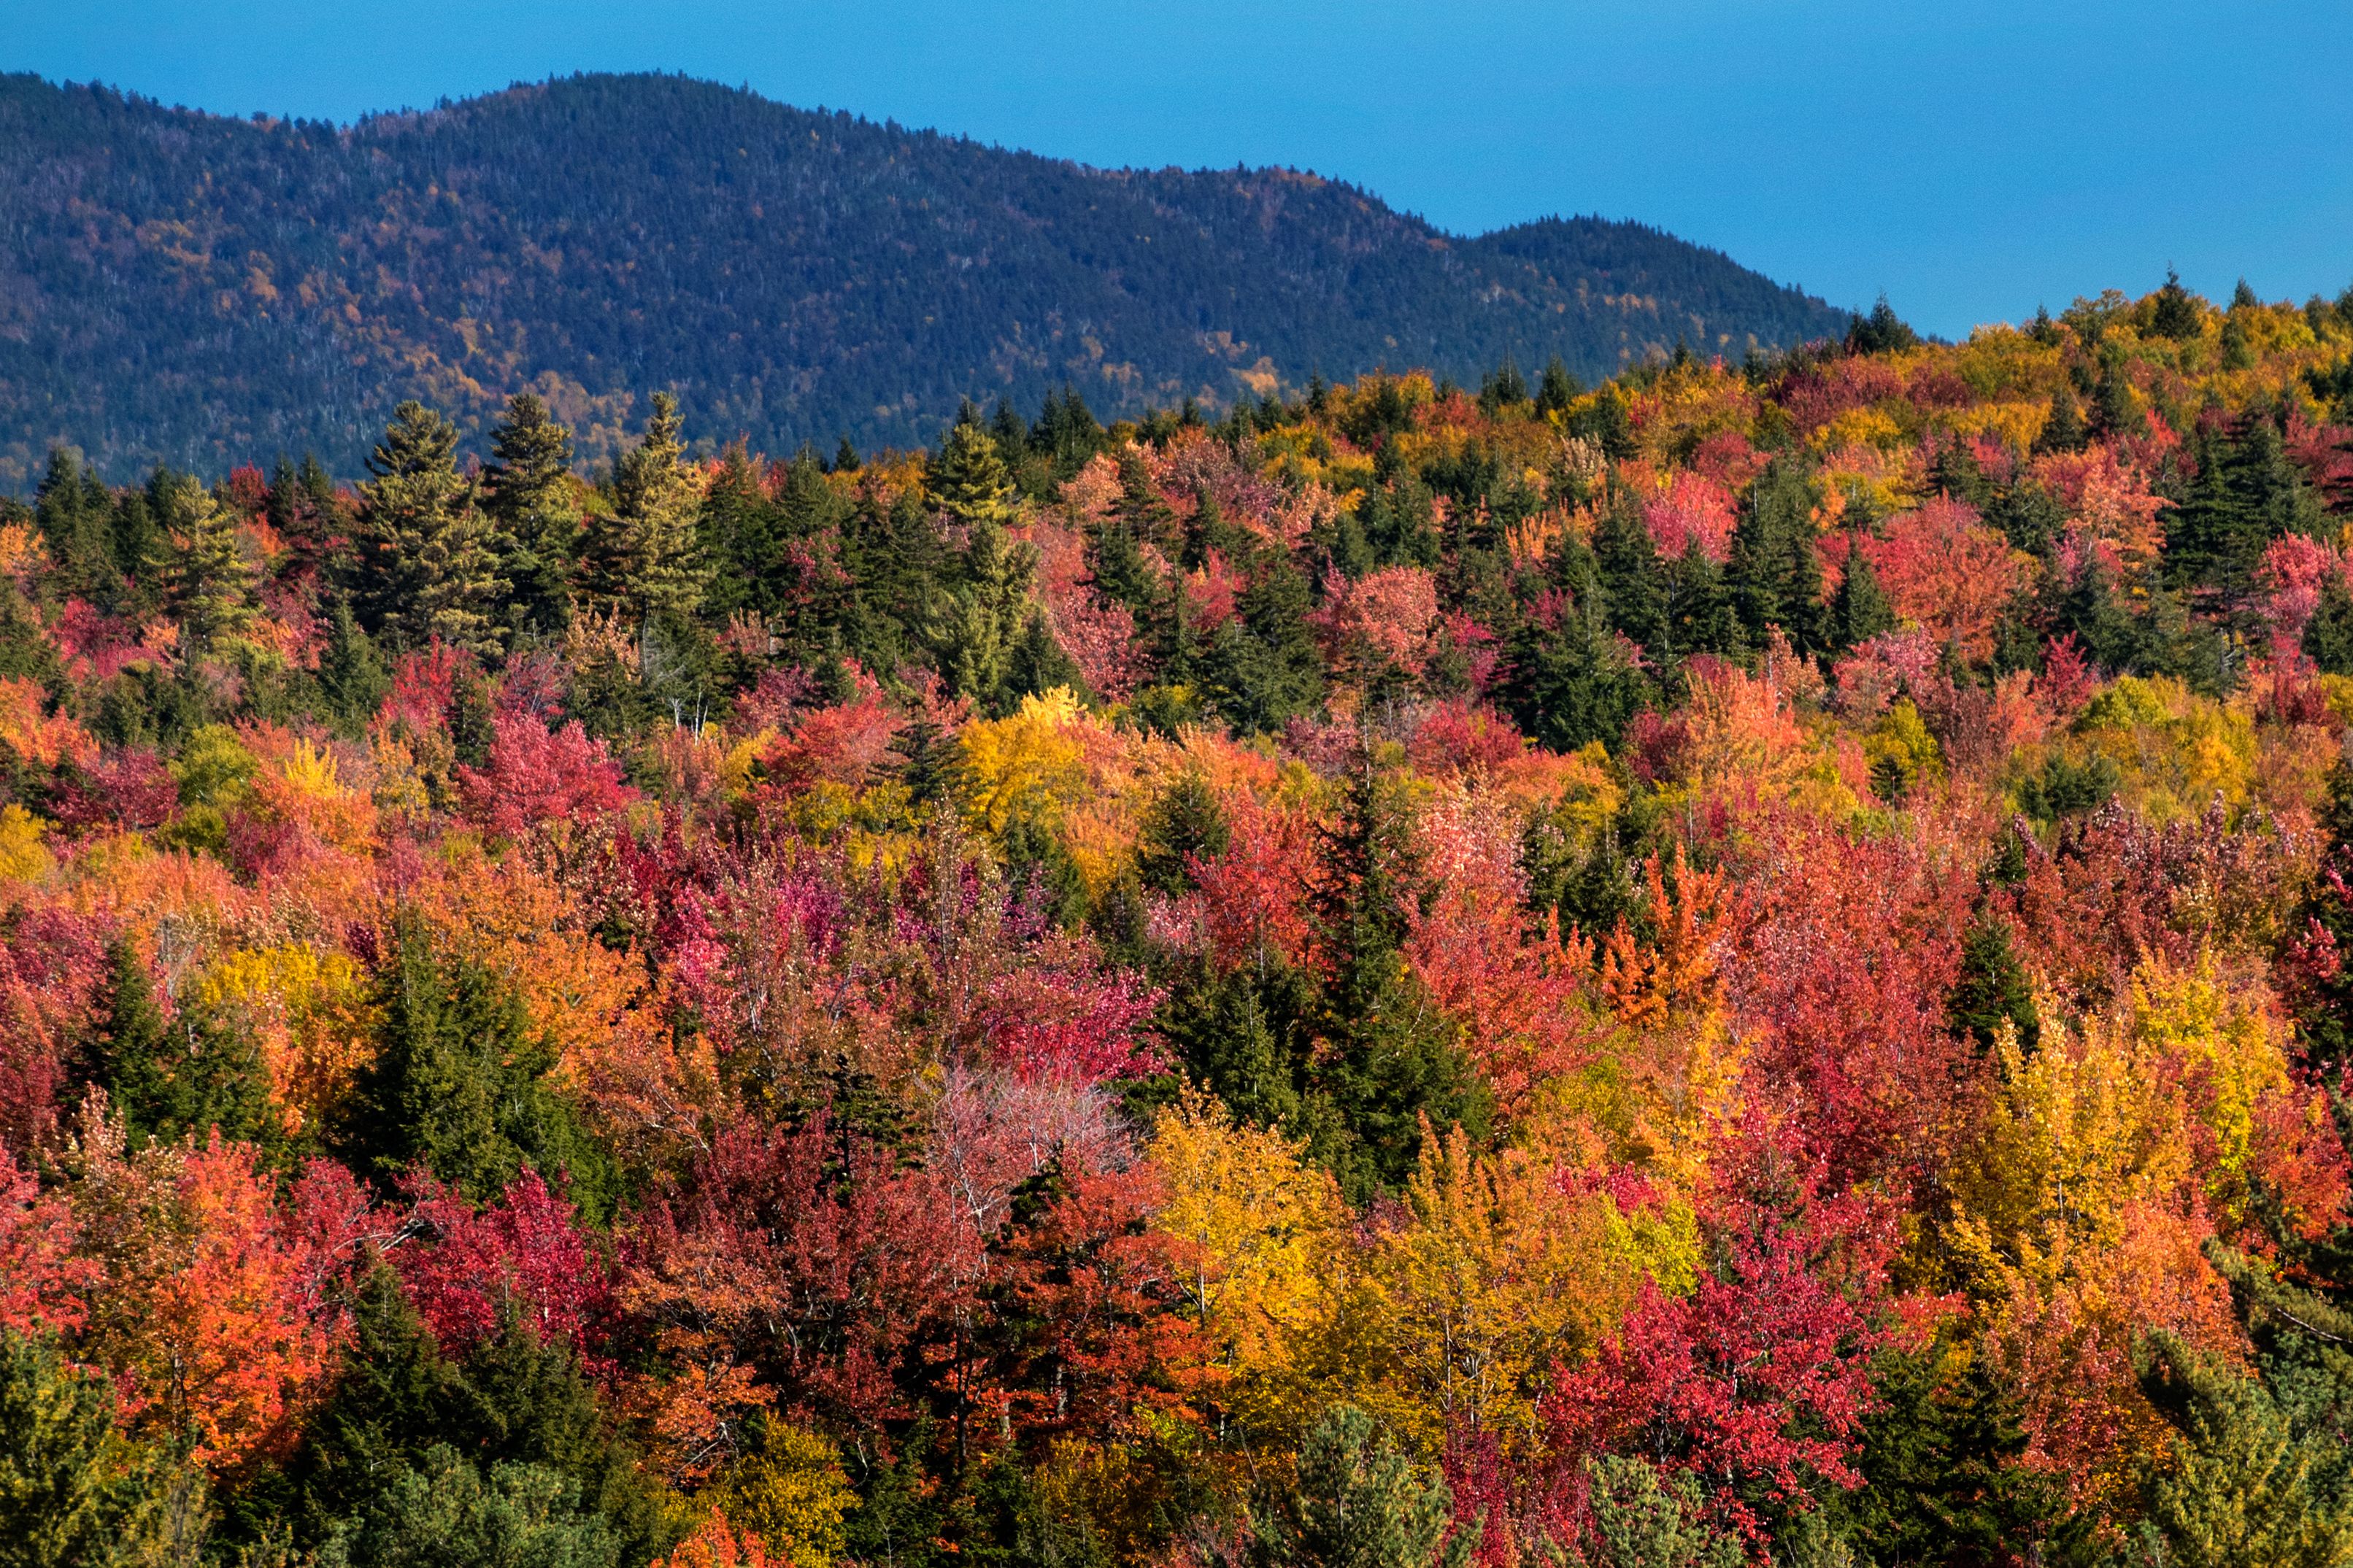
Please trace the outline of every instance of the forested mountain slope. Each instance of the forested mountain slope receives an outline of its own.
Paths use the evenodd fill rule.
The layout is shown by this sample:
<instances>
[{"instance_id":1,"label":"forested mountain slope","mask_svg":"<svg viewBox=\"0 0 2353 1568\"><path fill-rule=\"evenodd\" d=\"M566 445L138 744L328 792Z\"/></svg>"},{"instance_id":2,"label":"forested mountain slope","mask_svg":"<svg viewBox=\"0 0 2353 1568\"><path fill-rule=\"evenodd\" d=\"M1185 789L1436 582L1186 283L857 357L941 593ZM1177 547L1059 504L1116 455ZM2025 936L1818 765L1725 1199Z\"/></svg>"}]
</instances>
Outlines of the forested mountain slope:
<instances>
[{"instance_id":1,"label":"forested mountain slope","mask_svg":"<svg viewBox=\"0 0 2353 1568\"><path fill-rule=\"evenodd\" d=\"M801 442L928 443L965 397L1031 405L1065 382L1109 415L1285 389L1387 366L1423 365L1467 378L1511 355L1533 371L1555 356L1588 380L1679 343L1728 354L1838 334L1845 315L1705 250L1635 224L1555 219L1459 240L1350 186L1283 170L1113 172L781 105L709 83L660 76L573 78L353 126L224 119L23 76L0 79L0 485L22 488L51 440L76 442L116 479L158 458L201 467L255 451L313 452L351 475L396 401L413 395L440 404L470 433L512 392L533 386L577 428L586 451L609 455L653 384L678 392L705 430L784 451Z\"/></svg>"}]
</instances>

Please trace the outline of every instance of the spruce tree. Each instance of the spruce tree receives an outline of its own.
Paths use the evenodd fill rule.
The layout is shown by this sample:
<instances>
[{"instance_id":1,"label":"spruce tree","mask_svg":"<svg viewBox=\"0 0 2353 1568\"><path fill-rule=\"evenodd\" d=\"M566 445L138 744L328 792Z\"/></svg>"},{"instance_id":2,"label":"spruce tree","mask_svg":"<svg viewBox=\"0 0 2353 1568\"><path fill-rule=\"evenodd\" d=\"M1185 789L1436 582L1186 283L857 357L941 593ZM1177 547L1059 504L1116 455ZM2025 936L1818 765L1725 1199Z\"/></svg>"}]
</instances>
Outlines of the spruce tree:
<instances>
[{"instance_id":1,"label":"spruce tree","mask_svg":"<svg viewBox=\"0 0 2353 1568\"><path fill-rule=\"evenodd\" d=\"M85 467L75 449L53 446L35 499L34 522L68 589L103 605L111 605L121 585L113 549L113 503L95 470Z\"/></svg>"},{"instance_id":2,"label":"spruce tree","mask_svg":"<svg viewBox=\"0 0 2353 1568\"><path fill-rule=\"evenodd\" d=\"M1223 721L1243 736L1280 731L1294 717L1314 711L1324 696L1324 665L1307 619L1313 605L1307 580L1286 551L1271 546L1256 556L1250 583L1237 599L1237 612L1214 635L1203 660L1203 686Z\"/></svg>"},{"instance_id":3,"label":"spruce tree","mask_svg":"<svg viewBox=\"0 0 2353 1568\"><path fill-rule=\"evenodd\" d=\"M2017 1029L2021 1047L2031 1054L2039 1045L2039 1016L2034 1006L2031 984L2010 941L2009 921L1981 910L1965 931L1959 973L1947 1002L1947 1016L1954 1032L1970 1037L1981 1052L1990 1051L2001 1025L2007 1021Z\"/></svg>"},{"instance_id":4,"label":"spruce tree","mask_svg":"<svg viewBox=\"0 0 2353 1568\"><path fill-rule=\"evenodd\" d=\"M1564 414L1580 392L1579 386L1558 356L1549 359L1541 376L1535 401L1535 411L1540 418Z\"/></svg>"},{"instance_id":5,"label":"spruce tree","mask_svg":"<svg viewBox=\"0 0 2353 1568\"><path fill-rule=\"evenodd\" d=\"M434 638L469 652L496 653L502 630L495 617L506 590L491 552L490 533L470 483L456 468L457 428L438 414L413 400L403 402L366 464L372 478L361 487L360 598L371 625L396 647L418 647Z\"/></svg>"},{"instance_id":6,"label":"spruce tree","mask_svg":"<svg viewBox=\"0 0 2353 1568\"><path fill-rule=\"evenodd\" d=\"M2270 1256L2258 1258L2210 1237L2206 1257L2231 1288L2233 1304L2254 1353L2253 1376L2201 1354L2168 1331L2149 1334L2142 1361L2142 1389L2179 1429L2170 1464L2149 1480L2149 1515L2173 1560L2189 1568L2222 1568L2252 1563L2331 1565L2353 1562L2353 1454L2345 1438L2353 1428L2353 1205L2341 1209L2327 1234L2315 1240L2285 1214L2274 1194L2259 1187L2253 1215L2269 1245ZM2353 1159L2353 1106L2331 1085L2328 1091L2336 1138Z\"/></svg>"},{"instance_id":7,"label":"spruce tree","mask_svg":"<svg viewBox=\"0 0 2353 1568\"><path fill-rule=\"evenodd\" d=\"M499 569L509 588L507 621L519 636L560 634L569 618L568 594L581 532L580 508L570 471L573 451L570 427L554 421L537 395L523 392L512 397L491 438L491 459L482 469L483 504L500 557Z\"/></svg>"},{"instance_id":8,"label":"spruce tree","mask_svg":"<svg viewBox=\"0 0 2353 1568\"><path fill-rule=\"evenodd\" d=\"M491 1201L529 1165L592 1216L607 1213L614 1197L611 1162L545 1078L555 1064L552 1051L532 1030L520 999L478 963L437 955L429 934L414 916L402 915L377 984L381 1018L375 1056L356 1082L332 1133L337 1153L360 1174L388 1186L420 1167L481 1204Z\"/></svg>"},{"instance_id":9,"label":"spruce tree","mask_svg":"<svg viewBox=\"0 0 2353 1568\"><path fill-rule=\"evenodd\" d=\"M1340 1405L1328 1410L1300 1444L1294 1486L1270 1484L1260 1489L1250 1509L1251 1563L1260 1568L1459 1568L1469 1562L1479 1539L1475 1528L1450 1533L1451 1495L1443 1479L1424 1475L1395 1445L1377 1435L1370 1417L1353 1405Z\"/></svg>"},{"instance_id":10,"label":"spruce tree","mask_svg":"<svg viewBox=\"0 0 2353 1568\"><path fill-rule=\"evenodd\" d=\"M2323 582L2316 605L2301 638L2302 652L2324 673L2340 676L2353 676L2353 592L2348 592L2341 573L2331 573Z\"/></svg>"},{"instance_id":11,"label":"spruce tree","mask_svg":"<svg viewBox=\"0 0 2353 1568\"><path fill-rule=\"evenodd\" d=\"M1894 611L1857 536L1852 541L1840 586L1830 609L1831 637L1838 647L1849 650L1895 626Z\"/></svg>"},{"instance_id":12,"label":"spruce tree","mask_svg":"<svg viewBox=\"0 0 2353 1568\"><path fill-rule=\"evenodd\" d=\"M660 618L691 618L702 605L708 580L697 530L698 496L694 479L683 463L682 424L675 396L667 392L657 392L643 436L614 466L611 513L590 518L583 542L580 585L594 603L620 611L641 623Z\"/></svg>"},{"instance_id":13,"label":"spruce tree","mask_svg":"<svg viewBox=\"0 0 2353 1568\"><path fill-rule=\"evenodd\" d=\"M1736 659L1746 652L1746 641L1721 570L1695 535L1687 542L1683 553L1666 570L1666 607L1672 649L1679 659L1702 652Z\"/></svg>"},{"instance_id":14,"label":"spruce tree","mask_svg":"<svg viewBox=\"0 0 2353 1568\"><path fill-rule=\"evenodd\" d=\"M1664 584L1655 546L1642 514L1630 497L1621 496L1605 509L1595 528L1591 544L1602 601L1611 628L1644 648L1662 664L1672 658Z\"/></svg>"},{"instance_id":15,"label":"spruce tree","mask_svg":"<svg viewBox=\"0 0 2353 1568\"><path fill-rule=\"evenodd\" d=\"M236 516L190 476L160 474L149 489L169 543L165 601L191 648L203 653L251 623L259 612L254 595L259 573L241 549Z\"/></svg>"},{"instance_id":16,"label":"spruce tree","mask_svg":"<svg viewBox=\"0 0 2353 1568\"><path fill-rule=\"evenodd\" d=\"M108 972L94 1000L97 1024L84 1057L90 1079L105 1089L136 1147L195 1137L200 1143L216 1128L226 1139L270 1143L281 1134L282 1125L270 1102L268 1071L249 1033L189 1002L168 1019L157 1004L145 963L128 940L110 943Z\"/></svg>"},{"instance_id":17,"label":"spruce tree","mask_svg":"<svg viewBox=\"0 0 2353 1568\"><path fill-rule=\"evenodd\" d=\"M2202 317L2196 300L2181 284L2175 270L2168 267L2165 284L2158 290L2151 310L2148 331L2150 335L2179 341L2197 337L2202 330Z\"/></svg>"},{"instance_id":18,"label":"spruce tree","mask_svg":"<svg viewBox=\"0 0 2353 1568\"><path fill-rule=\"evenodd\" d=\"M2063 386L2052 398L2049 412L2032 444L2033 452L2039 454L2081 450L2089 442L2090 434L2073 391Z\"/></svg>"},{"instance_id":19,"label":"spruce tree","mask_svg":"<svg viewBox=\"0 0 2353 1568\"><path fill-rule=\"evenodd\" d=\"M1402 1184L1415 1167L1424 1125L1442 1130L1457 1124L1483 1134L1486 1112L1482 1086L1461 1052L1453 1026L1422 999L1403 959L1407 903L1421 895L1424 880L1409 799L1402 782L1366 750L1353 765L1338 819L1323 832L1311 909L1328 972L1315 1027L1324 1045L1315 1082L1340 1115L1334 1137L1312 1151L1333 1169L1345 1193L1358 1204Z\"/></svg>"},{"instance_id":20,"label":"spruce tree","mask_svg":"<svg viewBox=\"0 0 2353 1568\"><path fill-rule=\"evenodd\" d=\"M0 1568L127 1568L166 1561L164 1507L171 1479L154 1455L135 1448L116 1430L114 1386L101 1372L71 1364L48 1337L0 1327Z\"/></svg>"}]
</instances>

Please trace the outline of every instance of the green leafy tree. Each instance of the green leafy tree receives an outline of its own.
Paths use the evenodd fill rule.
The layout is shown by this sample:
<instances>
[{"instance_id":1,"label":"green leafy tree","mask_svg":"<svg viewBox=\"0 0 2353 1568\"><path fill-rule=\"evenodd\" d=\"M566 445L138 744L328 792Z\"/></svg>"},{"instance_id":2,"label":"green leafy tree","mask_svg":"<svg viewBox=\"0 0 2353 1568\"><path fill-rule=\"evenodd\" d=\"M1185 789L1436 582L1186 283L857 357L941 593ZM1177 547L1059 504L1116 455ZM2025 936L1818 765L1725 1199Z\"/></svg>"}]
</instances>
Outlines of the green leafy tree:
<instances>
[{"instance_id":1,"label":"green leafy tree","mask_svg":"<svg viewBox=\"0 0 2353 1568\"><path fill-rule=\"evenodd\" d=\"M1261 1568L1454 1568L1469 1562L1477 1541L1476 1531L1450 1532L1451 1496L1443 1479L1427 1477L1403 1454L1376 1433L1371 1417L1352 1405L1335 1405L1306 1436L1298 1453L1295 1487L1263 1489L1250 1511L1254 1541L1250 1561Z\"/></svg>"},{"instance_id":2,"label":"green leafy tree","mask_svg":"<svg viewBox=\"0 0 2353 1568\"><path fill-rule=\"evenodd\" d=\"M397 647L417 647L435 638L462 649L484 654L497 652L502 633L495 616L506 592L491 548L491 534L470 482L457 470L457 428L438 413L413 400L401 403L367 463L371 479L361 486L360 597L372 625Z\"/></svg>"}]
</instances>

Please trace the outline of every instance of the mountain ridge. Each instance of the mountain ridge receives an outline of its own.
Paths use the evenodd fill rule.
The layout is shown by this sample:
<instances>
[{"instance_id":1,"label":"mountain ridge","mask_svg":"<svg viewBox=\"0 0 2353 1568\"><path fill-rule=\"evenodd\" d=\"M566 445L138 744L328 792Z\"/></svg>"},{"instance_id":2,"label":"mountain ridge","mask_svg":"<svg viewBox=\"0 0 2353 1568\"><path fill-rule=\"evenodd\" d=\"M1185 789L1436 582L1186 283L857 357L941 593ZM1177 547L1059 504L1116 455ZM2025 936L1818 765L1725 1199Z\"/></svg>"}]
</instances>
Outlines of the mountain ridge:
<instances>
[{"instance_id":1,"label":"mountain ridge","mask_svg":"<svg viewBox=\"0 0 2353 1568\"><path fill-rule=\"evenodd\" d=\"M509 392L534 386L582 432L585 451L608 455L658 387L679 393L703 439L744 436L772 451L845 435L865 445L928 443L965 397L1029 406L1066 384L1108 417L1413 364L1469 380L1509 356L1531 371L1554 355L1589 378L1683 344L1732 356L1837 333L1846 313L1650 226L1589 217L1544 217L1474 237L1454 236L1350 183L1292 169L1103 169L962 137L776 103L750 91L675 76L578 75L352 122L230 119L23 75L0 80L0 485L22 489L51 442L79 444L111 475L311 449L351 473L398 395L438 403L475 436Z\"/></svg>"}]
</instances>

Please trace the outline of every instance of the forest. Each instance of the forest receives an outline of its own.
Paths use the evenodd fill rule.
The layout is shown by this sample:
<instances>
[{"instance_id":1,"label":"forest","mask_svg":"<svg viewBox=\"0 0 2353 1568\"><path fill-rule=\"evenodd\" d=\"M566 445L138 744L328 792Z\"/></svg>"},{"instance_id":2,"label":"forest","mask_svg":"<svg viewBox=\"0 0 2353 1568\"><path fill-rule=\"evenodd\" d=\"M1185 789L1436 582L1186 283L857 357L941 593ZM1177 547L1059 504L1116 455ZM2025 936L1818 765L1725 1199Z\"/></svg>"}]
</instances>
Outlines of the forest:
<instances>
[{"instance_id":1,"label":"forest","mask_svg":"<svg viewBox=\"0 0 2353 1568\"><path fill-rule=\"evenodd\" d=\"M403 402L352 476L296 457L111 485L62 447L0 534L0 1564L290 1568L1831 1568L2353 1564L2353 300L2214 304L2171 282L1932 344L1882 304L1838 339L1734 362L1683 351L1587 387L1562 364L1388 375L1103 424L1078 391L965 412L930 449L762 454L660 387L617 457L595 463L539 397L514 395L478 448L436 408Z\"/></svg>"},{"instance_id":2,"label":"forest","mask_svg":"<svg viewBox=\"0 0 2353 1568\"><path fill-rule=\"evenodd\" d=\"M1302 393L1309 380L1415 364L1472 380L1511 354L1598 379L1680 342L1732 357L1844 332L1849 314L1676 237L1634 223L1556 217L1474 237L1451 236L1356 187L1289 168L1108 171L848 115L799 110L715 83L653 74L565 78L353 124L206 115L105 89L0 74L0 489L29 490L52 441L75 441L109 480L138 479L159 460L216 473L284 448L354 476L399 401L425 400L479 441L515 392L533 392L571 428L582 458L610 461L642 425L647 394L666 386L696 412L693 445L738 434L777 452L845 434L863 445L936 443L965 395L1033 408L1069 381L1099 414L1142 419L1151 405Z\"/></svg>"}]
</instances>

